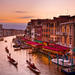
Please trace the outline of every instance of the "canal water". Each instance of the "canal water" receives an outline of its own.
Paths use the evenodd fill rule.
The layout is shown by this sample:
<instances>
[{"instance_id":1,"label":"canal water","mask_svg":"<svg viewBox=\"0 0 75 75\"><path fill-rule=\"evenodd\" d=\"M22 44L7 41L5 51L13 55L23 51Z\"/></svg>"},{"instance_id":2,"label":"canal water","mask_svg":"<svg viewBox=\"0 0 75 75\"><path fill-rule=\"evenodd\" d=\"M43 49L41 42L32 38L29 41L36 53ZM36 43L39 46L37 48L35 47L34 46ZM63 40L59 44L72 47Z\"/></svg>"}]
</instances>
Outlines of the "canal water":
<instances>
[{"instance_id":1,"label":"canal water","mask_svg":"<svg viewBox=\"0 0 75 75\"><path fill-rule=\"evenodd\" d=\"M37 75L37 74L30 70L27 66L26 60L30 58L33 59L30 61L34 62L38 69L39 68L41 72L39 75L64 75L63 72L62 74L60 70L57 70L57 68L56 64L52 64L52 63L49 64L48 58L45 56L41 54L36 53L38 54L29 54L30 49L21 50L17 51L14 51L12 40L14 37L12 36L13 37L8 37L4 38L4 41L1 41L0 42L0 75ZM8 62L7 55L6 51L5 53L5 49L6 45L8 47L9 51L11 54L12 58L14 58L18 63L18 67L16 68L15 66ZM6 39L8 41L6 42L5 42Z\"/></svg>"}]
</instances>

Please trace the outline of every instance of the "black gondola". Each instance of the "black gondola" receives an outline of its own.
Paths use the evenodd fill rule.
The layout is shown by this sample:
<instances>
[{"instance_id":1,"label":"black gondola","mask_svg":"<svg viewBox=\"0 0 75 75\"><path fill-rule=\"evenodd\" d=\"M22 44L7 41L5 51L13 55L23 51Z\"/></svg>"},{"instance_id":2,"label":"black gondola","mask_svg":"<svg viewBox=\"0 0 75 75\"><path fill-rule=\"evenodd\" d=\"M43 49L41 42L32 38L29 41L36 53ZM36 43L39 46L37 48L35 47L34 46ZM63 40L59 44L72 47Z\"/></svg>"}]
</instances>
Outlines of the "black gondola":
<instances>
[{"instance_id":1,"label":"black gondola","mask_svg":"<svg viewBox=\"0 0 75 75\"><path fill-rule=\"evenodd\" d=\"M26 61L28 65L27 67L31 70L36 73L40 73L40 71L37 67L36 69L36 66L32 66L31 61L30 63L27 59Z\"/></svg>"},{"instance_id":2,"label":"black gondola","mask_svg":"<svg viewBox=\"0 0 75 75\"><path fill-rule=\"evenodd\" d=\"M18 62L17 62L12 58L9 56L7 56L9 62L15 66L19 65L18 64Z\"/></svg>"}]
</instances>

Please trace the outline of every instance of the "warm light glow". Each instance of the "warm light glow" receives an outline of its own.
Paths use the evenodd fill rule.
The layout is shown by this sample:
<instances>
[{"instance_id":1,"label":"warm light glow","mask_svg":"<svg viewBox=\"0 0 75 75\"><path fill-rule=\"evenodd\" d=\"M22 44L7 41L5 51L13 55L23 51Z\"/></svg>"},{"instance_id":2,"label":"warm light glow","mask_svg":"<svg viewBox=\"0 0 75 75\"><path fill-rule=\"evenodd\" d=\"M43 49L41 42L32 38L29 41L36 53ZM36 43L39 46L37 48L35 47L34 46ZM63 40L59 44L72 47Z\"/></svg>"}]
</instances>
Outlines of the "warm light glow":
<instances>
[{"instance_id":1,"label":"warm light glow","mask_svg":"<svg viewBox=\"0 0 75 75\"><path fill-rule=\"evenodd\" d=\"M55 17L61 15L67 15L65 14L70 15L75 15L75 0L0 0L0 22L10 22L23 23L27 23L30 19L37 18L35 19L39 18L43 18L41 19L46 18L50 18Z\"/></svg>"}]
</instances>

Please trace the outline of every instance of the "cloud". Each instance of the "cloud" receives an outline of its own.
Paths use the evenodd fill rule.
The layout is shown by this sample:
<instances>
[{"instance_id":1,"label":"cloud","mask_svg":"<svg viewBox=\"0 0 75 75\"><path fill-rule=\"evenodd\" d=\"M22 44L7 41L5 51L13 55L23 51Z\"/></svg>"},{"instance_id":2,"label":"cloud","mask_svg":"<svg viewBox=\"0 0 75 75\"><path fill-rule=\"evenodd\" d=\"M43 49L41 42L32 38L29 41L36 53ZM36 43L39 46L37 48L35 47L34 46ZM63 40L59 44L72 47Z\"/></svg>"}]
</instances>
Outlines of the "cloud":
<instances>
[{"instance_id":1,"label":"cloud","mask_svg":"<svg viewBox=\"0 0 75 75\"><path fill-rule=\"evenodd\" d=\"M27 13L27 11L15 11L15 13Z\"/></svg>"},{"instance_id":2,"label":"cloud","mask_svg":"<svg viewBox=\"0 0 75 75\"><path fill-rule=\"evenodd\" d=\"M9 19L0 19L0 21L7 21Z\"/></svg>"},{"instance_id":3,"label":"cloud","mask_svg":"<svg viewBox=\"0 0 75 75\"><path fill-rule=\"evenodd\" d=\"M35 18L32 16L27 16L23 17L17 17L17 19L24 19Z\"/></svg>"}]
</instances>

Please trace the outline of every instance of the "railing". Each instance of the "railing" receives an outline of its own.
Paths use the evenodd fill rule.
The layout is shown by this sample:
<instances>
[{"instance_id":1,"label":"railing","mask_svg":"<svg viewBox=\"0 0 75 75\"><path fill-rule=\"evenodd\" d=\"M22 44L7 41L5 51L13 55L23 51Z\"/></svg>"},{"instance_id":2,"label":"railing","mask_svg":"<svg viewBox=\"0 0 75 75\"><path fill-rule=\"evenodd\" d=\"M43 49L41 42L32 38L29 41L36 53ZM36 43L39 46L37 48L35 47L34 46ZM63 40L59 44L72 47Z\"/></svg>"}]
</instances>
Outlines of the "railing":
<instances>
[{"instance_id":1,"label":"railing","mask_svg":"<svg viewBox=\"0 0 75 75\"><path fill-rule=\"evenodd\" d=\"M61 32L56 32L56 35L61 35L62 37L63 33Z\"/></svg>"},{"instance_id":2,"label":"railing","mask_svg":"<svg viewBox=\"0 0 75 75\"><path fill-rule=\"evenodd\" d=\"M65 32L63 32L63 36L67 36L67 33Z\"/></svg>"}]
</instances>

